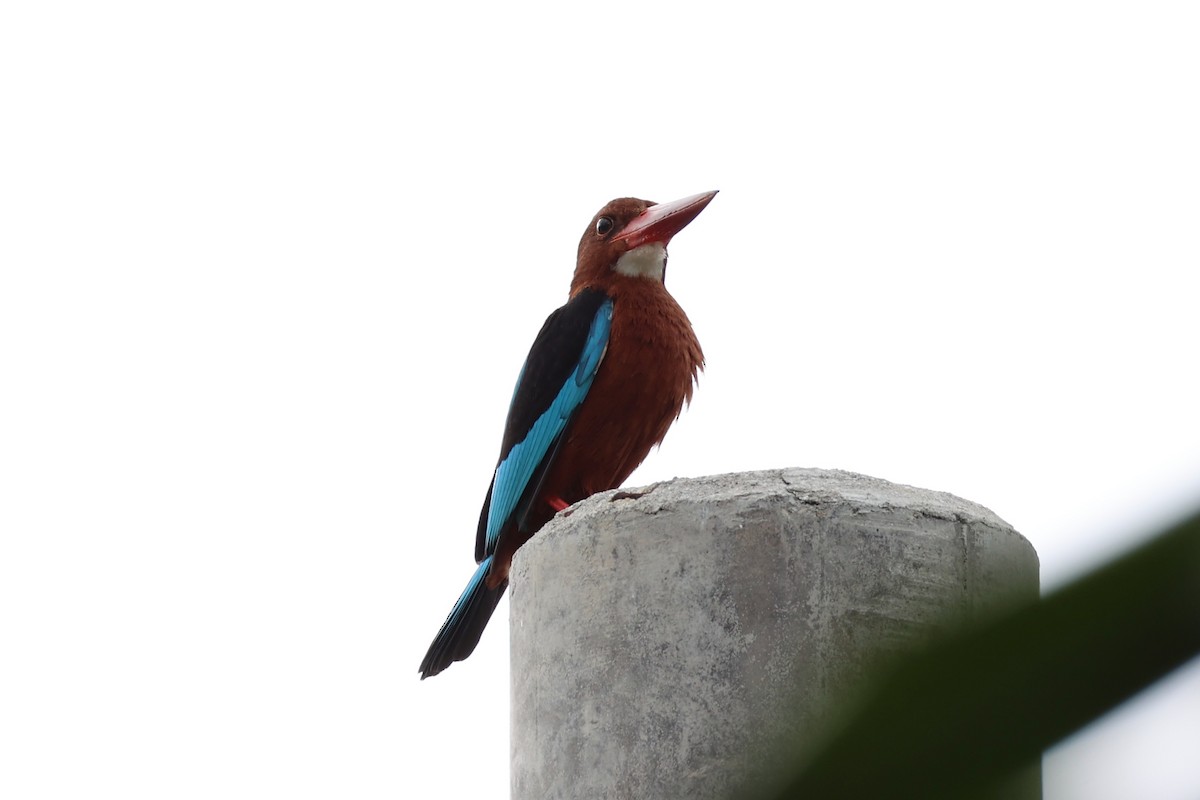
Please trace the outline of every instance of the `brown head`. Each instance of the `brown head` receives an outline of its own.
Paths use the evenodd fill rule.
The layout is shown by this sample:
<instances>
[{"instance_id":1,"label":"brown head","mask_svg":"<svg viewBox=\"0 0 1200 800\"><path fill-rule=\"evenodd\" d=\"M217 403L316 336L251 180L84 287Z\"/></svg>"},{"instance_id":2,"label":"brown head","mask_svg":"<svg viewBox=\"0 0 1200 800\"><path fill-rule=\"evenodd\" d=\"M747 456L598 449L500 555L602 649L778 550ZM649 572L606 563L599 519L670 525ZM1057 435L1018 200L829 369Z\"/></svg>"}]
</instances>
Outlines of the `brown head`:
<instances>
[{"instance_id":1,"label":"brown head","mask_svg":"<svg viewBox=\"0 0 1200 800\"><path fill-rule=\"evenodd\" d=\"M605 288L629 279L644 279L663 283L667 258L667 246L671 238L695 218L718 192L712 191L668 203L659 204L635 198L619 198L608 203L595 216L584 233L579 245L577 265L571 287L572 296L585 288Z\"/></svg>"}]
</instances>

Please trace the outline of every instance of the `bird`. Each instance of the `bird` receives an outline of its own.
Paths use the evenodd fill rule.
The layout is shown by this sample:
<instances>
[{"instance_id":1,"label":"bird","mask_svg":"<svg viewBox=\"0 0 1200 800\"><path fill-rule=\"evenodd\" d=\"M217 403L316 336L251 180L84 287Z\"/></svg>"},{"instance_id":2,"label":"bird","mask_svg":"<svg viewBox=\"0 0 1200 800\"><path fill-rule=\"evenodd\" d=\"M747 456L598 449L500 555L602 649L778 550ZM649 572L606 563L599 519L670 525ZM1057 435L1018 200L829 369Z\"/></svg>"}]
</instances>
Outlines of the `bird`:
<instances>
[{"instance_id":1,"label":"bird","mask_svg":"<svg viewBox=\"0 0 1200 800\"><path fill-rule=\"evenodd\" d=\"M595 493L618 488L662 440L691 398L704 362L703 352L687 315L665 287L667 247L673 236L694 220L718 193L712 191L661 204L635 198L615 198L596 213L582 235L567 302L549 315L533 343L518 376L505 423L500 453L479 517L474 553L477 568L420 663L422 681L471 655L505 591L513 554L559 512Z\"/></svg>"}]
</instances>

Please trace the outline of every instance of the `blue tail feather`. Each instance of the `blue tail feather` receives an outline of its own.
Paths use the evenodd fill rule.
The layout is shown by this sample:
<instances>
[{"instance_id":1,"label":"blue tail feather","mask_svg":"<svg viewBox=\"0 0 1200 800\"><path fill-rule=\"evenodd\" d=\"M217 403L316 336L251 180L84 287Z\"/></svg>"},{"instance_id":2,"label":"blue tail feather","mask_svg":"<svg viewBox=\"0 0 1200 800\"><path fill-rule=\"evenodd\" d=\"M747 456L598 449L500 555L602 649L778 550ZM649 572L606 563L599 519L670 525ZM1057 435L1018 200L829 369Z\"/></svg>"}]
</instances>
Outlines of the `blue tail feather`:
<instances>
[{"instance_id":1,"label":"blue tail feather","mask_svg":"<svg viewBox=\"0 0 1200 800\"><path fill-rule=\"evenodd\" d=\"M435 638L420 665L421 679L438 674L455 661L463 660L470 655L478 643L483 630L496 608L507 587L507 580L494 589L488 589L485 579L494 558L490 556L481 562Z\"/></svg>"}]
</instances>

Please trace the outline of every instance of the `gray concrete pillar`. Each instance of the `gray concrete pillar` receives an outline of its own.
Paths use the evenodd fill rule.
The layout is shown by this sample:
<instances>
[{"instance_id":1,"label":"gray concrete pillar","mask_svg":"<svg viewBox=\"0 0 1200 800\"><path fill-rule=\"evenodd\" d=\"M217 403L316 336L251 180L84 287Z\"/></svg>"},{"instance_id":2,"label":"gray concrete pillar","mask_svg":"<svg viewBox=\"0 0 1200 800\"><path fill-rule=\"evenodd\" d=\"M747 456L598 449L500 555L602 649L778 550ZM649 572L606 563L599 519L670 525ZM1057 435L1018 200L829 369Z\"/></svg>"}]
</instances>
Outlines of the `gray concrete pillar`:
<instances>
[{"instance_id":1,"label":"gray concrete pillar","mask_svg":"<svg viewBox=\"0 0 1200 800\"><path fill-rule=\"evenodd\" d=\"M791 469L672 481L651 487L638 499L614 491L595 496L554 520L517 553L511 575L512 799L593 798L652 800L724 798L749 770L759 770L777 736L817 733L839 694L857 684L876 662L949 624L948 614L971 618L1038 596L1038 559L1030 544L988 509L957 497L839 471ZM1024 800L1041 796L1036 775L1010 796Z\"/></svg>"}]
</instances>

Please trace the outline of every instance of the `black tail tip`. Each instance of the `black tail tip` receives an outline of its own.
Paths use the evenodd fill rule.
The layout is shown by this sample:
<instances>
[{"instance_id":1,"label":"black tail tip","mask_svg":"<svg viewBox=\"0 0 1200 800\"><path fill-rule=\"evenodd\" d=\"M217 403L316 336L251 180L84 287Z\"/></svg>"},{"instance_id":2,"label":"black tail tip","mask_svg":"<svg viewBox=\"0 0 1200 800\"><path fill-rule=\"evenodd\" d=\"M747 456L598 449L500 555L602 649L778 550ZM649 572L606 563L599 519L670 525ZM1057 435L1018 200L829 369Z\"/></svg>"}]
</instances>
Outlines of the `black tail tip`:
<instances>
[{"instance_id":1,"label":"black tail tip","mask_svg":"<svg viewBox=\"0 0 1200 800\"><path fill-rule=\"evenodd\" d=\"M431 663L428 655L419 668L420 676L420 680L437 675L446 669L453 661L435 664Z\"/></svg>"},{"instance_id":2,"label":"black tail tip","mask_svg":"<svg viewBox=\"0 0 1200 800\"><path fill-rule=\"evenodd\" d=\"M496 608L507 587L507 580L494 588L488 588L485 579L491 561L490 557L481 564L430 646L420 666L421 680L439 674L456 661L464 660L472 653L479 641L484 629Z\"/></svg>"}]
</instances>

